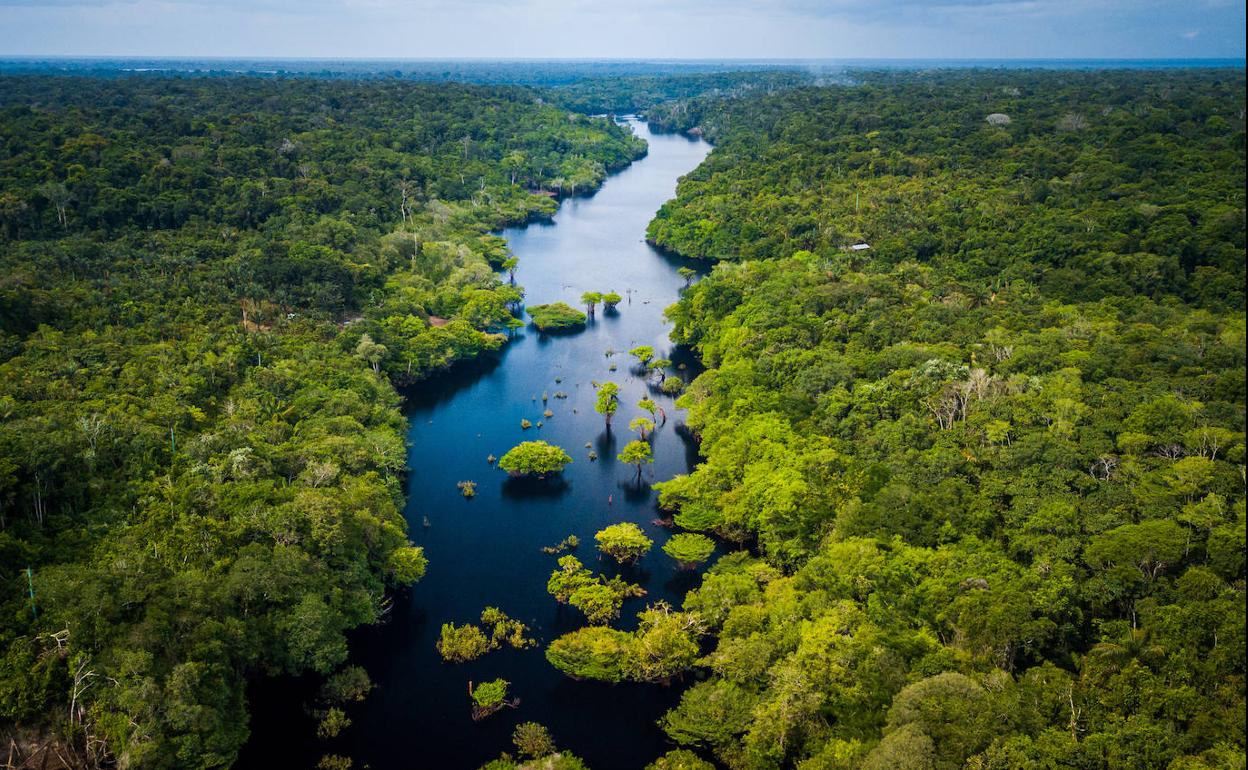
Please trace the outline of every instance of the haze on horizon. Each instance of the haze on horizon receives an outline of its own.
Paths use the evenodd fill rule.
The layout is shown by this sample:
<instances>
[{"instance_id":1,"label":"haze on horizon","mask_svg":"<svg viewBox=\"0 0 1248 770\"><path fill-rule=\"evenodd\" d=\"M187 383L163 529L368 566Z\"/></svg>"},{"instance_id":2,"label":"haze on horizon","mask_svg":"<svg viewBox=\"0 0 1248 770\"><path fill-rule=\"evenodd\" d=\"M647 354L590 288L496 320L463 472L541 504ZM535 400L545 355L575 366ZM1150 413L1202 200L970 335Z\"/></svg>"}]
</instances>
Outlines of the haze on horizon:
<instances>
[{"instance_id":1,"label":"haze on horizon","mask_svg":"<svg viewBox=\"0 0 1248 770\"><path fill-rule=\"evenodd\" d=\"M1240 0L637 0L605 2L601 0L0 0L0 56L142 56L340 58L1001 58L1243 58L1245 54L1245 4Z\"/></svg>"}]
</instances>

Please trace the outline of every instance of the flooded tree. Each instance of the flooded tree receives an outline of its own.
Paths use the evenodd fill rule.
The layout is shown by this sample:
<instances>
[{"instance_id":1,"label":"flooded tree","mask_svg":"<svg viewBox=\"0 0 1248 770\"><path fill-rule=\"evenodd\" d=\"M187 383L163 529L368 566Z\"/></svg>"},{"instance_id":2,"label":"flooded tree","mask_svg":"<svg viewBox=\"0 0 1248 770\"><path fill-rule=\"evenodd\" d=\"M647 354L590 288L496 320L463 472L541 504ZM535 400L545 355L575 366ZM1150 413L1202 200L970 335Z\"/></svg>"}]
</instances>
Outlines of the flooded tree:
<instances>
[{"instance_id":1,"label":"flooded tree","mask_svg":"<svg viewBox=\"0 0 1248 770\"><path fill-rule=\"evenodd\" d=\"M473 721L478 721L495 713L505 707L516 708L519 704L519 699L507 699L510 682L500 678L494 680L483 682L475 686L469 681L469 693L473 703L472 714Z\"/></svg>"},{"instance_id":2,"label":"flooded tree","mask_svg":"<svg viewBox=\"0 0 1248 770\"><path fill-rule=\"evenodd\" d=\"M574 679L591 679L610 682L630 681L667 683L693 666L699 653L698 638L706 632L698 614L677 612L664 602L659 602L639 614L640 622L637 631L631 633L604 627L588 627L563 635L550 644L546 653L547 660L556 668Z\"/></svg>"},{"instance_id":3,"label":"flooded tree","mask_svg":"<svg viewBox=\"0 0 1248 770\"><path fill-rule=\"evenodd\" d=\"M623 522L606 527L594 535L599 550L622 564L635 563L651 549L653 542L637 525L631 522Z\"/></svg>"},{"instance_id":4,"label":"flooded tree","mask_svg":"<svg viewBox=\"0 0 1248 770\"><path fill-rule=\"evenodd\" d=\"M603 382L598 389L595 410L604 416L606 428L610 430L612 417L618 409L619 399L619 386L613 382Z\"/></svg>"},{"instance_id":5,"label":"flooded tree","mask_svg":"<svg viewBox=\"0 0 1248 770\"><path fill-rule=\"evenodd\" d=\"M582 611L590 623L605 624L619 617L620 611L625 599L645 595L646 591L641 586L626 582L617 576L608 580L591 572L576 557L569 555L558 559L558 568L552 572L547 584L547 591L561 604L568 604Z\"/></svg>"},{"instance_id":6,"label":"flooded tree","mask_svg":"<svg viewBox=\"0 0 1248 770\"><path fill-rule=\"evenodd\" d=\"M523 442L507 452L498 462L498 467L506 471L513 477L535 476L542 479L548 474L561 472L566 465L572 462L572 458L560 447L538 440Z\"/></svg>"},{"instance_id":7,"label":"flooded tree","mask_svg":"<svg viewBox=\"0 0 1248 770\"><path fill-rule=\"evenodd\" d=\"M653 452L648 442L640 440L633 440L628 443L617 457L621 462L637 466L637 479L640 480L643 464L653 463Z\"/></svg>"},{"instance_id":8,"label":"flooded tree","mask_svg":"<svg viewBox=\"0 0 1248 770\"><path fill-rule=\"evenodd\" d=\"M453 623L442 624L439 641L435 645L444 662L459 663L475 660L491 650L491 645L481 628L473 624L457 625Z\"/></svg>"},{"instance_id":9,"label":"flooded tree","mask_svg":"<svg viewBox=\"0 0 1248 770\"><path fill-rule=\"evenodd\" d=\"M655 350L653 346L647 345L640 345L630 349L629 354L636 358L639 365L644 369L655 356Z\"/></svg>"},{"instance_id":10,"label":"flooded tree","mask_svg":"<svg viewBox=\"0 0 1248 770\"><path fill-rule=\"evenodd\" d=\"M528 306L527 311L532 319L532 323L541 331L556 331L570 329L584 325L586 321L586 315L563 302L557 302L546 304Z\"/></svg>"},{"instance_id":11,"label":"flooded tree","mask_svg":"<svg viewBox=\"0 0 1248 770\"><path fill-rule=\"evenodd\" d=\"M653 419L657 413L661 420L660 425L665 424L666 420L666 414L664 409L653 400L649 398L643 398L637 402L637 406L651 415Z\"/></svg>"},{"instance_id":12,"label":"flooded tree","mask_svg":"<svg viewBox=\"0 0 1248 770\"><path fill-rule=\"evenodd\" d=\"M638 433L641 440L645 441L648 437L655 427L655 423L651 419L643 417L637 417L630 421L629 425L629 429Z\"/></svg>"},{"instance_id":13,"label":"flooded tree","mask_svg":"<svg viewBox=\"0 0 1248 770\"><path fill-rule=\"evenodd\" d=\"M671 366L671 360L664 358L650 360L646 365L648 372L658 374L661 384L666 382L667 376L665 369Z\"/></svg>"},{"instance_id":14,"label":"flooded tree","mask_svg":"<svg viewBox=\"0 0 1248 770\"><path fill-rule=\"evenodd\" d=\"M603 297L602 293L594 291L587 291L582 294L581 299L582 303L585 304L587 313L590 318L594 318L597 304L602 301Z\"/></svg>"},{"instance_id":15,"label":"flooded tree","mask_svg":"<svg viewBox=\"0 0 1248 770\"><path fill-rule=\"evenodd\" d=\"M539 759L553 754L556 750L555 744L547 728L536 722L526 722L518 725L513 732L513 742L521 756L531 759Z\"/></svg>"}]
</instances>

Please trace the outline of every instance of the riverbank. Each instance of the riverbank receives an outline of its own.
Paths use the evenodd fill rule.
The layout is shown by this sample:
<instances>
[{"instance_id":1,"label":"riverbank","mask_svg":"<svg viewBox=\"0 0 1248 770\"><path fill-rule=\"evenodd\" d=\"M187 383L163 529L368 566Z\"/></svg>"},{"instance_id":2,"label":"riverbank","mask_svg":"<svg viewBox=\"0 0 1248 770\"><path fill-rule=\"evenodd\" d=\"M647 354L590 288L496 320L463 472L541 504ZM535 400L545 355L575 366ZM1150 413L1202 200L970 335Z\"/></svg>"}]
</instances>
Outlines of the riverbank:
<instances>
[{"instance_id":1,"label":"riverbank","mask_svg":"<svg viewBox=\"0 0 1248 770\"><path fill-rule=\"evenodd\" d=\"M696 460L696 446L676 431L683 414L655 383L631 370L627 349L647 344L674 361L668 377L689 377L684 358L671 354L662 310L677 298L685 281L675 271L687 262L651 250L642 240L647 221L674 192L677 179L698 165L710 149L705 143L674 135L657 135L635 120L632 126L651 146L647 156L608 178L595 196L563 198L552 222L507 229L501 233L519 260L516 277L531 304L563 301L577 307L584 291L616 291L624 296L615 314L599 313L578 334L556 337L526 327L489 359L464 364L408 389L407 518L414 542L423 547L431 562L423 582L396 597L387 624L355 633L352 661L365 667L378 687L365 703L347 712L355 723L327 748L375 768L408 766L476 768L509 747L510 732L519 721L545 723L560 746L584 758L596 770L640 767L664 751L664 740L654 721L676 701L677 688L573 682L552 668L542 655L551 640L585 623L576 610L558 605L545 589L556 558L541 551L574 533L582 543L575 555L594 571L642 584L649 595L626 602L619 627L632 628L636 611L659 599L677 604L698 573L682 570L658 548L670 534L652 523L658 515L651 483L688 470ZM526 651L499 650L469 664L442 664L434 646L442 623L474 622L485 606L494 606L529 625L541 646ZM539 488L513 483L486 461L521 441L540 439L562 446L573 458L560 483ZM654 460L637 484L635 470L614 458L631 437L626 426L643 396L659 401L669 417L653 438ZM598 560L592 537L599 528L625 520L638 524L657 544L635 567ZM466 684L506 678L521 706L474 722ZM257 719L244 767L289 758L291 742L280 737L288 729ZM595 381L619 383L622 403L610 432L593 408ZM456 485L461 481L476 481L477 495L466 501ZM520 428L523 419L543 427Z\"/></svg>"}]
</instances>

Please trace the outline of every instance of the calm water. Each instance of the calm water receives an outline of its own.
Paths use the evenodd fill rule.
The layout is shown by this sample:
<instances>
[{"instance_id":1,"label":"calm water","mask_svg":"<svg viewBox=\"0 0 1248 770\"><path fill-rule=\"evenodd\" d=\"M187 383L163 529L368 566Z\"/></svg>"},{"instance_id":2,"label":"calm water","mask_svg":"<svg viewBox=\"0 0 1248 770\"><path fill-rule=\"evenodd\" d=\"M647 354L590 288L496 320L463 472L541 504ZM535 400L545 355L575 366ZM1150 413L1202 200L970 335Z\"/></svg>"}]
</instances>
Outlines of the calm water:
<instances>
[{"instance_id":1,"label":"calm water","mask_svg":"<svg viewBox=\"0 0 1248 770\"><path fill-rule=\"evenodd\" d=\"M409 394L408 519L413 541L424 547L431 564L424 580L397 599L388 624L362 631L353 640L353 658L367 669L378 687L364 704L348 712L355 724L336 741L309 746L310 725L267 725L283 709L277 696L262 693L254 699L253 738L241 764L259 767L281 755L290 761L293 740L305 744L300 757L330 750L354 757L358 768L476 768L510 747L510 734L517 722L538 721L549 727L558 745L581 756L596 770L640 768L668 748L655 720L678 698L679 689L651 685L608 685L568 680L545 662L543 649L554 637L585 624L578 610L559 606L544 588L557 558L539 550L575 533L582 541L576 555L589 567L609 575L619 572L614 563L598 559L593 533L612 522L635 521L657 542L653 551L623 575L647 588L648 597L627 601L619 626L635 627L635 612L659 598L676 604L698 578L679 571L659 547L671 533L654 525L656 498L648 484L689 470L696 453L678 429L684 414L632 370L627 350L642 343L670 351L662 310L676 300L683 282L674 271L681 264L644 244L644 228L659 206L674 194L677 179L698 165L710 149L705 142L650 133L644 123L632 122L634 130L650 143L649 155L608 180L596 196L564 201L553 223L507 230L504 234L521 263L516 276L531 304L563 300L576 307L584 290L616 291L626 297L614 315L603 313L578 335L548 336L526 328L496 361L478 363L422 385ZM541 645L528 651L499 650L469 664L443 664L434 647L443 622L474 622L489 604L529 624ZM574 459L559 484L537 489L514 482L486 462L520 442L539 438L562 446ZM645 395L664 406L669 418L653 439L655 460L637 485L634 470L614 458L631 436L626 426ZM498 677L508 679L521 705L473 723L467 684ZM594 381L617 381L622 403L609 433L594 408ZM478 482L477 497L465 501L455 484L464 479ZM521 419L545 424L524 431ZM588 444L600 458L590 462Z\"/></svg>"}]
</instances>

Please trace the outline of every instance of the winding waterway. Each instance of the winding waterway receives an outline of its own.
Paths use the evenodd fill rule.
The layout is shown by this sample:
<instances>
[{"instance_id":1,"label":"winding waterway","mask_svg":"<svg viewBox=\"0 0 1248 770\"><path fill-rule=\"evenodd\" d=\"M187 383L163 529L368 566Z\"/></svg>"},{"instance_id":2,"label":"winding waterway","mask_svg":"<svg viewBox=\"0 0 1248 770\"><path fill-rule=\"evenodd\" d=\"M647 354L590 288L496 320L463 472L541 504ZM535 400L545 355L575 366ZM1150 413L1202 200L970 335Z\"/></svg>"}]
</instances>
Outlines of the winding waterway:
<instances>
[{"instance_id":1,"label":"winding waterway","mask_svg":"<svg viewBox=\"0 0 1248 770\"><path fill-rule=\"evenodd\" d=\"M692 359L671 348L662 310L677 299L683 281L675 271L682 263L647 246L643 239L646 224L660 205L674 194L677 179L699 165L711 147L701 140L651 133L643 121L628 121L649 144L649 155L609 178L595 196L563 200L553 223L535 224L503 232L519 262L516 278L532 304L561 300L578 307L582 291L615 291L625 296L616 313L599 312L584 331L570 335L542 335L529 326L497 358L467 366L414 388L408 395L409 442L406 516L414 542L424 547L430 563L425 579L397 599L388 622L355 635L353 660L366 668L377 686L365 703L349 712L354 724L338 739L320 748L353 757L358 768L475 768L511 748L510 735L517 722L534 721L547 725L560 748L578 754L595 770L638 769L669 748L655 722L678 698L678 690L655 685L605 684L568 680L544 660L543 648L557 636L585 624L578 610L559 606L545 589L556 558L540 551L574 533L581 539L576 555L592 569L611 575L621 573L614 563L598 558L592 535L604 526L621 521L637 522L657 543L649 555L621 574L648 590L648 597L627 601L619 626L635 627L635 612L661 598L676 605L698 577L679 570L658 548L672 533L652 523L658 512L650 483L690 470L695 448L679 429L683 415L666 396L632 370L628 349L646 343L675 361L672 373L688 379ZM495 606L530 626L540 646L522 652L504 648L469 664L443 664L434 646L443 622L475 622L485 606ZM563 446L574 459L559 485L537 488L512 481L487 462L523 440L541 439ZM629 439L628 421L642 413L634 404L646 395L663 405L669 419L653 439L654 459L638 485L634 468L617 462L616 455ZM520 706L473 722L467 683L498 678L508 679ZM620 408L610 432L594 409L594 380L620 384ZM263 761L256 742L278 749L264 736L266 715L256 714L246 765ZM466 501L455 484L466 480L478 482L476 497ZM544 426L522 430L522 418Z\"/></svg>"}]
</instances>

